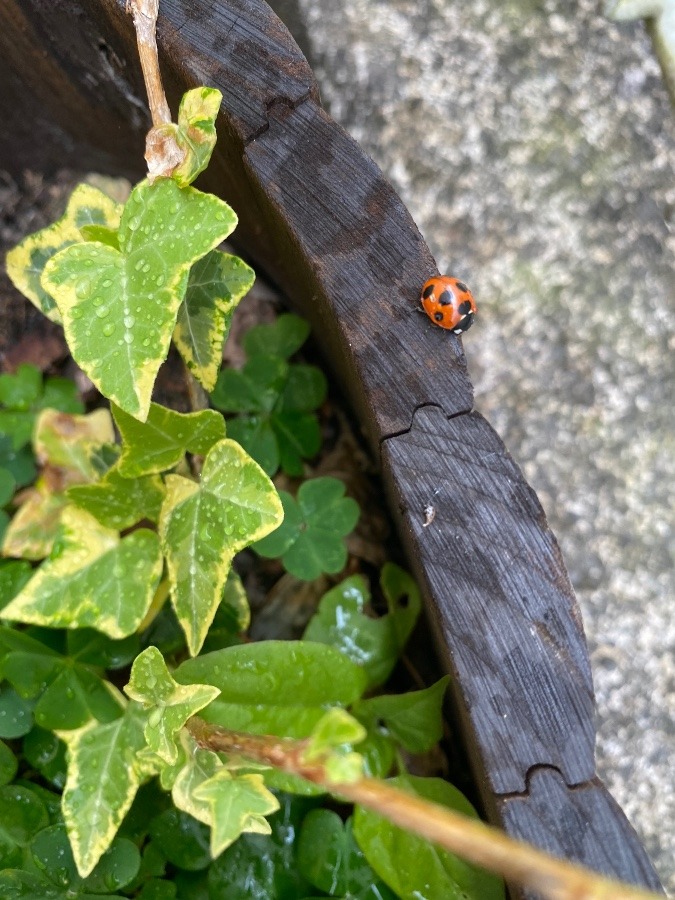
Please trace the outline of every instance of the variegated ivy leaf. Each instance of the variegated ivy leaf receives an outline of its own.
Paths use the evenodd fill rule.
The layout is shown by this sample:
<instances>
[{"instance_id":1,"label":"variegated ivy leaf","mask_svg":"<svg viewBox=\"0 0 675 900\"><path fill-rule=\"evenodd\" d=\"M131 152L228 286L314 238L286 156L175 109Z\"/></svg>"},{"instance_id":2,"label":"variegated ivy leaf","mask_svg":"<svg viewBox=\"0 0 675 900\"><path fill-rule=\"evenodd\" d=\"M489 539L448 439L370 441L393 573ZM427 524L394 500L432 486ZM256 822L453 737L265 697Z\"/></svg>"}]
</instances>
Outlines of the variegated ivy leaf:
<instances>
[{"instance_id":1,"label":"variegated ivy leaf","mask_svg":"<svg viewBox=\"0 0 675 900\"><path fill-rule=\"evenodd\" d=\"M124 478L119 471L119 466L115 465L107 471L103 478L94 484L76 485L68 489L67 496L71 502L93 515L102 525L119 530L124 530L144 519L157 522L165 493L163 482L157 475L150 475L133 478Z\"/></svg>"},{"instance_id":2,"label":"variegated ivy leaf","mask_svg":"<svg viewBox=\"0 0 675 900\"><path fill-rule=\"evenodd\" d=\"M210 850L214 858L230 845L243 833L271 834L271 828L265 817L279 809L279 801L265 786L262 775L256 773L236 775L223 767L207 781L194 789L195 798L210 804L212 813Z\"/></svg>"},{"instance_id":3,"label":"variegated ivy leaf","mask_svg":"<svg viewBox=\"0 0 675 900\"><path fill-rule=\"evenodd\" d=\"M112 444L115 439L112 419L107 409L98 409L87 415L79 415L61 412L54 409L45 409L37 417L33 440L33 448L40 465L48 465L62 470L66 484L96 480L99 476L94 457L96 451L105 444Z\"/></svg>"},{"instance_id":4,"label":"variegated ivy leaf","mask_svg":"<svg viewBox=\"0 0 675 900\"><path fill-rule=\"evenodd\" d=\"M230 234L237 222L235 214L223 201L189 187L180 188L172 178L162 178L151 184L145 180L134 188L122 214L119 230L119 250L100 242L76 244L62 250L49 260L42 275L42 287L54 297L62 317L67 341L74 358L101 392L129 414L144 422L147 415L156 373L167 354L179 307L184 297L190 267Z\"/></svg>"},{"instance_id":5,"label":"variegated ivy leaf","mask_svg":"<svg viewBox=\"0 0 675 900\"><path fill-rule=\"evenodd\" d=\"M182 187L189 185L207 166L216 142L215 122L222 100L222 93L216 89L207 87L198 87L185 93L181 100L178 115L178 124L163 125L160 130L171 130L177 143L185 152L184 160L171 172L171 177Z\"/></svg>"},{"instance_id":6,"label":"variegated ivy leaf","mask_svg":"<svg viewBox=\"0 0 675 900\"><path fill-rule=\"evenodd\" d=\"M167 494L160 517L159 529L163 550L167 561L174 609L185 632L190 654L198 653L218 607L233 556L237 552L277 527L283 516L281 504L273 484L264 472L243 450L236 442L224 438L210 449L205 459L200 483L175 475L166 476Z\"/></svg>"},{"instance_id":7,"label":"variegated ivy leaf","mask_svg":"<svg viewBox=\"0 0 675 900\"><path fill-rule=\"evenodd\" d=\"M215 443L225 437L225 424L222 416L214 410L203 410L198 412L182 414L153 403L150 407L146 422L141 422L117 408L113 407L114 418L123 440L123 449L119 464L119 472L125 479L165 471L174 467L181 461L186 451L204 456Z\"/></svg>"},{"instance_id":8,"label":"variegated ivy leaf","mask_svg":"<svg viewBox=\"0 0 675 900\"><path fill-rule=\"evenodd\" d=\"M47 262L59 251L83 239L82 229L90 225L98 225L117 230L123 207L98 189L86 184L79 184L73 192L63 217L53 224L29 236L6 255L7 273L16 287L39 309L53 321L60 322L61 318L53 298L41 283L41 276Z\"/></svg>"},{"instance_id":9,"label":"variegated ivy leaf","mask_svg":"<svg viewBox=\"0 0 675 900\"><path fill-rule=\"evenodd\" d=\"M148 775L147 766L139 762L139 756L145 745L144 730L147 720L146 714L133 702L126 707L123 717L106 724L92 723L77 731L59 732L59 736L66 742L68 750L68 763L67 778L62 798L62 810L78 872L83 878L89 874L110 845L142 782Z\"/></svg>"},{"instance_id":10,"label":"variegated ivy leaf","mask_svg":"<svg viewBox=\"0 0 675 900\"><path fill-rule=\"evenodd\" d=\"M207 825L212 825L212 812L211 805L205 800L199 800L195 795L195 789L215 775L224 765L221 759L215 752L200 748L189 734L183 732L180 737L185 759L184 764L174 779L171 789L172 797L175 806Z\"/></svg>"},{"instance_id":11,"label":"variegated ivy leaf","mask_svg":"<svg viewBox=\"0 0 675 900\"><path fill-rule=\"evenodd\" d=\"M5 530L2 543L2 556L38 561L45 558L50 554L61 524L61 515L67 502L63 494L54 494L42 484L35 488L25 492L23 502Z\"/></svg>"},{"instance_id":12,"label":"variegated ivy leaf","mask_svg":"<svg viewBox=\"0 0 675 900\"><path fill-rule=\"evenodd\" d=\"M251 288L255 279L255 272L238 257L214 250L193 266L190 272L185 299L178 311L177 323L173 338L180 353L192 373L208 392L214 389L222 360L222 348L228 333L233 312L240 301Z\"/></svg>"},{"instance_id":13,"label":"variegated ivy leaf","mask_svg":"<svg viewBox=\"0 0 675 900\"><path fill-rule=\"evenodd\" d=\"M126 637L136 631L152 601L162 570L162 561L157 534L146 529L139 529L121 539L117 532L103 527L91 514L70 505L62 512L62 532L53 549L51 555L14 599L2 611L2 616L10 620L53 627L72 628L92 627L114 639Z\"/></svg>"},{"instance_id":14,"label":"variegated ivy leaf","mask_svg":"<svg viewBox=\"0 0 675 900\"><path fill-rule=\"evenodd\" d=\"M190 717L206 706L220 693L219 689L209 685L180 685L173 679L159 650L151 646L142 652L135 660L131 670L130 680L125 689L127 696L151 710L144 732L148 747L170 766L178 759L177 735Z\"/></svg>"}]
</instances>

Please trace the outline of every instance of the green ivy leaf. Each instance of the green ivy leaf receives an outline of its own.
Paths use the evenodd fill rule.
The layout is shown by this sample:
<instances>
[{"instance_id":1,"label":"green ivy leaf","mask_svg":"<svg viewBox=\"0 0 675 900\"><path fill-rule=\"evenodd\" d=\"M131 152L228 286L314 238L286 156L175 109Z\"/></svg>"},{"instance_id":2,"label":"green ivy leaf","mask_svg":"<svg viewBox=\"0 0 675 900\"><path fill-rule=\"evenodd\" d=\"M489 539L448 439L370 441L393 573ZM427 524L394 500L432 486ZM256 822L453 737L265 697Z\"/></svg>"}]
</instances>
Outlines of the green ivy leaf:
<instances>
[{"instance_id":1,"label":"green ivy leaf","mask_svg":"<svg viewBox=\"0 0 675 900\"><path fill-rule=\"evenodd\" d=\"M60 322L59 312L53 298L41 283L41 277L47 263L58 252L82 239L81 228L88 224L100 224L116 229L120 219L122 207L101 191L87 184L80 184L73 190L63 217L53 224L29 236L7 254L6 261L8 275L16 287L39 309L54 322Z\"/></svg>"},{"instance_id":2,"label":"green ivy leaf","mask_svg":"<svg viewBox=\"0 0 675 900\"><path fill-rule=\"evenodd\" d=\"M194 265L190 272L185 298L179 309L173 339L181 355L190 370L207 391L213 391L222 361L222 349L229 330L233 312L240 301L251 288L255 279L255 274L252 269L236 256L213 250Z\"/></svg>"},{"instance_id":3,"label":"green ivy leaf","mask_svg":"<svg viewBox=\"0 0 675 900\"><path fill-rule=\"evenodd\" d=\"M118 838L111 845L90 874L85 879L79 875L64 826L59 824L45 828L36 835L31 844L31 852L37 866L43 875L57 887L64 891L64 898L88 894L111 896L110 892L116 891L126 886L136 877L140 866L140 852L132 842L124 838Z\"/></svg>"},{"instance_id":4,"label":"green ivy leaf","mask_svg":"<svg viewBox=\"0 0 675 900\"><path fill-rule=\"evenodd\" d=\"M118 530L125 530L144 519L157 522L165 493L163 481L157 475L150 475L133 478L122 477L118 463L108 470L100 480L94 484L76 485L69 488L66 493L67 499L92 515L104 526Z\"/></svg>"},{"instance_id":5,"label":"green ivy leaf","mask_svg":"<svg viewBox=\"0 0 675 900\"><path fill-rule=\"evenodd\" d=\"M429 688L396 695L383 695L360 701L352 709L352 714L371 729L381 724L396 740L402 746L408 750L419 753L428 751L441 739L443 730L442 717L442 702L450 676L445 676Z\"/></svg>"},{"instance_id":6,"label":"green ivy leaf","mask_svg":"<svg viewBox=\"0 0 675 900\"><path fill-rule=\"evenodd\" d=\"M152 183L143 181L133 189L122 214L119 230L119 251L107 244L90 242L67 247L48 260L42 278L43 288L54 297L62 317L67 341L74 358L102 393L122 409L143 421L147 416L154 381L160 365L166 357L179 306L183 299L190 267L230 234L236 224L236 217L228 205L214 196L201 193L190 187L180 188L172 178L162 178Z\"/></svg>"},{"instance_id":7,"label":"green ivy leaf","mask_svg":"<svg viewBox=\"0 0 675 900\"><path fill-rule=\"evenodd\" d=\"M176 737L189 718L204 707L219 694L219 689L209 685L180 685L172 678L161 654L155 647L149 647L136 658L131 670L129 682L125 688L127 695L151 711L144 733L148 747L170 766L178 759L178 749L176 745Z\"/></svg>"},{"instance_id":8,"label":"green ivy leaf","mask_svg":"<svg viewBox=\"0 0 675 900\"><path fill-rule=\"evenodd\" d=\"M122 638L136 631L148 610L161 575L162 563L157 534L146 529L140 529L121 539L117 533L102 526L89 514L74 507L67 507L62 514L62 536L49 559L42 564L33 577L2 612L2 616L11 620L53 627L93 627L112 638Z\"/></svg>"},{"instance_id":9,"label":"green ivy leaf","mask_svg":"<svg viewBox=\"0 0 675 900\"><path fill-rule=\"evenodd\" d=\"M310 328L306 320L293 314L288 313L280 315L273 323L258 325L248 330L244 336L242 342L243 347L249 357L258 355L279 357L286 360L301 348L309 336Z\"/></svg>"},{"instance_id":10,"label":"green ivy leaf","mask_svg":"<svg viewBox=\"0 0 675 900\"><path fill-rule=\"evenodd\" d=\"M160 517L160 536L168 567L174 609L185 632L190 652L193 656L199 651L218 607L233 556L247 545L270 532L281 520L281 505L273 485L256 463L232 440L224 439L213 446L206 456L199 484L177 475L170 475L166 477L167 493Z\"/></svg>"},{"instance_id":11,"label":"green ivy leaf","mask_svg":"<svg viewBox=\"0 0 675 900\"><path fill-rule=\"evenodd\" d=\"M504 900L504 886L501 879L462 860L457 856L397 827L381 816L357 805L354 814L354 836L371 866L383 881L403 900L435 900L440 897L450 900ZM442 779L401 776L388 782L411 793L459 812L471 818L477 818L475 810L460 792Z\"/></svg>"},{"instance_id":12,"label":"green ivy leaf","mask_svg":"<svg viewBox=\"0 0 675 900\"><path fill-rule=\"evenodd\" d=\"M370 592L364 579L359 574L346 579L322 597L317 611L308 624L304 637L309 640L323 642L337 647L366 670L370 686L376 686L385 682L391 673L407 640L421 609L419 593L412 579L396 566L397 572L392 572L390 563L382 569L381 583L388 601L389 613L376 619L366 615L364 611L370 602ZM399 605L404 596L405 605Z\"/></svg>"},{"instance_id":13,"label":"green ivy leaf","mask_svg":"<svg viewBox=\"0 0 675 900\"><path fill-rule=\"evenodd\" d=\"M22 849L28 846L35 835L50 824L45 806L36 794L29 788L17 785L7 785L0 788L0 869L21 867L23 860Z\"/></svg>"},{"instance_id":14,"label":"green ivy leaf","mask_svg":"<svg viewBox=\"0 0 675 900\"><path fill-rule=\"evenodd\" d=\"M352 900L396 900L395 896L377 877L353 837L351 818L344 822L337 813L326 809L316 809L309 812L302 823L298 843L298 864L300 872L317 888L332 897L343 897Z\"/></svg>"},{"instance_id":15,"label":"green ivy leaf","mask_svg":"<svg viewBox=\"0 0 675 900\"><path fill-rule=\"evenodd\" d=\"M263 557L281 557L285 570L303 580L313 580L323 573L333 574L341 571L347 561L347 551L342 538L352 531L360 515L359 507L355 500L344 496L346 486L338 479L326 476L306 481L299 488L296 501L285 491L279 492L284 511L284 523L268 537L255 543L254 548Z\"/></svg>"},{"instance_id":16,"label":"green ivy leaf","mask_svg":"<svg viewBox=\"0 0 675 900\"><path fill-rule=\"evenodd\" d=\"M121 475L126 478L133 478L165 471L176 466L187 452L204 456L213 445L225 437L225 424L222 416L212 410L182 414L153 403L150 407L146 422L141 422L117 408L113 407L114 418L123 440L123 449L118 468Z\"/></svg>"},{"instance_id":17,"label":"green ivy leaf","mask_svg":"<svg viewBox=\"0 0 675 900\"><path fill-rule=\"evenodd\" d=\"M271 828L265 817L279 809L279 803L275 796L265 787L262 775L256 773L236 775L222 767L212 777L194 789L197 800L205 801L211 808L211 853L214 858L233 843L243 833L271 834Z\"/></svg>"},{"instance_id":18,"label":"green ivy leaf","mask_svg":"<svg viewBox=\"0 0 675 900\"><path fill-rule=\"evenodd\" d=\"M111 843L142 781L147 775L147 766L138 759L145 747L144 730L148 718L131 702L120 719L104 724L92 724L74 732L64 732L59 736L66 742L68 749L68 773L62 800L63 813L78 872L83 878L90 874Z\"/></svg>"}]
</instances>

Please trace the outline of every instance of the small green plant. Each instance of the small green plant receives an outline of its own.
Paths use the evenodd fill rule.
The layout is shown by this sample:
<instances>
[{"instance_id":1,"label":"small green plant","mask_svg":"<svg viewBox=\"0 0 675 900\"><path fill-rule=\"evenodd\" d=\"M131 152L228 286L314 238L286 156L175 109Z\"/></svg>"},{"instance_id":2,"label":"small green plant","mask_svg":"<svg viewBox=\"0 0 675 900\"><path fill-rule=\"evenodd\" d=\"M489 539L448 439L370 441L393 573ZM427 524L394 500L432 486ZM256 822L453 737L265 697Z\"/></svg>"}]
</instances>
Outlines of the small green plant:
<instances>
[{"instance_id":1,"label":"small green plant","mask_svg":"<svg viewBox=\"0 0 675 900\"><path fill-rule=\"evenodd\" d=\"M381 578L390 613L379 619L369 616L366 581L355 575L326 594L302 641L242 642L250 620L245 592L231 562L249 544L303 580L341 571L348 559L344 539L358 521L359 507L334 477L302 481L295 496L276 490L269 476L279 470L297 477L321 444L316 410L327 394L325 376L313 366L288 362L309 335L306 323L292 314L250 330L242 340L249 360L241 371L218 369L233 310L254 281L248 265L216 248L237 222L227 204L188 185L211 155L219 94L201 87L184 97L176 126L161 126L186 154L172 174L139 183L123 207L92 186L76 187L61 220L25 240L7 256L12 280L50 319L62 323L72 355L111 404L86 414L70 383L42 377L30 366L0 378L3 466L0 470L0 503L7 508L17 487L35 483L20 495L1 542L0 601L6 625L0 627L0 739L0 810L5 828L0 844L1 895L197 897L206 885L209 896L395 896L372 868L377 851L358 845L351 827L320 807L328 785L405 771L402 754L434 745L441 733L441 705L445 681L380 707L363 693L387 681L421 610L416 586L398 567L386 566ZM189 371L230 419L211 409L180 413L151 402L154 380L172 338ZM266 761L268 741L298 741L296 772ZM244 742L236 752L221 752L199 736L202 727ZM255 857L259 871L242 886L241 865ZM343 845L350 861L332 864L330 846ZM317 813L330 816L331 834L319 837ZM306 849L285 835L293 820ZM500 896L499 881L493 880L490 896ZM316 840L324 840L320 855L310 849Z\"/></svg>"},{"instance_id":2,"label":"small green plant","mask_svg":"<svg viewBox=\"0 0 675 900\"><path fill-rule=\"evenodd\" d=\"M274 324L257 326L249 330L241 342L249 357L242 370L222 369L211 397L214 406L226 413L237 413L228 423L229 434L244 447L271 477L281 468L289 476L301 476L303 472L302 460L311 458L318 452L321 441L320 427L315 412L326 397L326 378L316 366L289 363L288 358L300 348L309 335L309 327L305 321L289 313L279 317Z\"/></svg>"}]
</instances>

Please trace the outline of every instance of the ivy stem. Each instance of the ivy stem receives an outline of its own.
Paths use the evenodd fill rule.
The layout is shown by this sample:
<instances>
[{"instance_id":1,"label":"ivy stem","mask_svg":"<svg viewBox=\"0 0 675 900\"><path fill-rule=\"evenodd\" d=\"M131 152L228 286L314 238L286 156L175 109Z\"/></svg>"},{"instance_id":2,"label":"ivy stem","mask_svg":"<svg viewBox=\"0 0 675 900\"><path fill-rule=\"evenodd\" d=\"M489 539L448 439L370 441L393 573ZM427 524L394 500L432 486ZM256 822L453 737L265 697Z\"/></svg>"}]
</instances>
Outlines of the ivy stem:
<instances>
[{"instance_id":1,"label":"ivy stem","mask_svg":"<svg viewBox=\"0 0 675 900\"><path fill-rule=\"evenodd\" d=\"M382 780L363 778L348 784L338 784L331 781L322 762L314 760L309 765L304 759L307 741L263 735L253 735L226 730L195 717L187 723L188 729L199 745L210 750L237 754L304 778L349 801L377 813L396 825L418 835L475 864L499 874L511 882L539 892L550 900L656 900L658 895L602 877L588 869L553 857L531 846L508 837L497 829L406 792Z\"/></svg>"},{"instance_id":2,"label":"ivy stem","mask_svg":"<svg viewBox=\"0 0 675 900\"><path fill-rule=\"evenodd\" d=\"M138 52L144 79L153 126L146 137L146 150L145 157L148 164L148 174L151 181L160 176L168 177L183 160L185 155L185 150L180 148L175 137L170 109L165 94L160 71L156 38L156 29L159 7L159 0L127 0L127 11L132 14L137 40Z\"/></svg>"}]
</instances>

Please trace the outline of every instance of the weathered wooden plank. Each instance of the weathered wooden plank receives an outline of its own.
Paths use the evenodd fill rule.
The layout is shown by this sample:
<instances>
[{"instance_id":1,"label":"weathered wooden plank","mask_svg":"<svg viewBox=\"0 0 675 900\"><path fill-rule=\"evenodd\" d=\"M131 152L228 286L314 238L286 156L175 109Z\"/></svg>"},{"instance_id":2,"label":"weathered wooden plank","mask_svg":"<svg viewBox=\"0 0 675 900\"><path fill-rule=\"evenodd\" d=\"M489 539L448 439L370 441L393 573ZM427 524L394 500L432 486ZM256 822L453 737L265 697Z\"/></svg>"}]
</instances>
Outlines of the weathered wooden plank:
<instances>
[{"instance_id":1,"label":"weathered wooden plank","mask_svg":"<svg viewBox=\"0 0 675 900\"><path fill-rule=\"evenodd\" d=\"M508 831L520 834L522 838L560 857L572 858L594 870L640 886L646 886L661 894L663 890L635 832L603 784L597 779L570 790L556 770L543 768L533 771L528 780L528 792L521 796L504 798L499 801L500 814ZM538 900L534 894L525 891L524 900Z\"/></svg>"},{"instance_id":2,"label":"weathered wooden plank","mask_svg":"<svg viewBox=\"0 0 675 900\"><path fill-rule=\"evenodd\" d=\"M414 409L421 403L437 402L450 414L471 409L473 397L460 341L430 324L417 305L421 286L436 269L432 258L406 208L376 166L317 105L310 101L293 110L273 109L268 130L245 148L245 161L250 182L257 185L256 198L262 221L275 239L273 254L267 261L280 284L289 289L304 314L310 319L317 337L337 371L375 452L381 438L409 428Z\"/></svg>"},{"instance_id":3,"label":"weathered wooden plank","mask_svg":"<svg viewBox=\"0 0 675 900\"><path fill-rule=\"evenodd\" d=\"M535 765L558 767L570 786L591 779L595 774L594 756L593 693L589 661L577 604L563 565L560 552L538 500L491 426L477 412L448 419L438 407L425 407L416 413L411 431L382 443L383 478L417 577L424 588L453 675L458 704L475 739L475 747L491 791L496 794L525 792L527 772Z\"/></svg>"}]
</instances>

